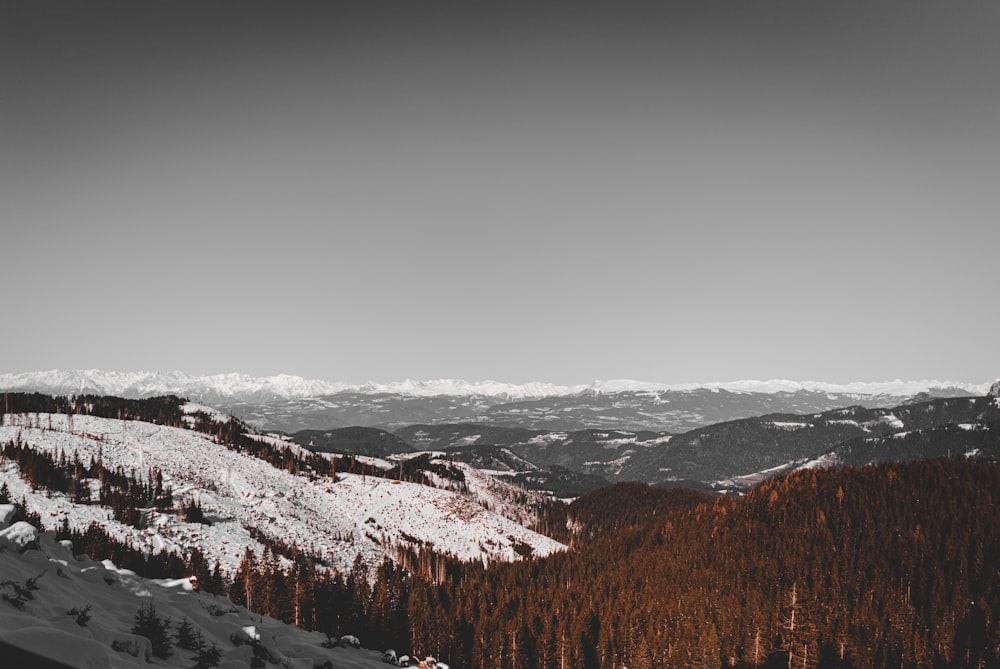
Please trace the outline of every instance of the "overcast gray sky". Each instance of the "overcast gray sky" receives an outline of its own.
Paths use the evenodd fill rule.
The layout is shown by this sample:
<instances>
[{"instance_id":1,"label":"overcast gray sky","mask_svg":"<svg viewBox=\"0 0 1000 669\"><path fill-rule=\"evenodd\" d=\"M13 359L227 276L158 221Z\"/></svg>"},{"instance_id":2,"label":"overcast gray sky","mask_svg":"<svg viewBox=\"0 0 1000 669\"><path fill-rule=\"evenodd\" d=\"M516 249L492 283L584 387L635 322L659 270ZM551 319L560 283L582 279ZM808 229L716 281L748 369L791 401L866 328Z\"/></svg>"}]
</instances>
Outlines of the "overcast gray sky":
<instances>
[{"instance_id":1,"label":"overcast gray sky","mask_svg":"<svg viewBox=\"0 0 1000 669\"><path fill-rule=\"evenodd\" d=\"M0 288L0 372L83 368L267 375L287 373L335 381L459 378L574 383L621 377L669 383L780 378L837 382L928 378L980 382L1000 376L996 350L1000 190L1000 4L993 2L764 2L559 3L45 2L3 3L0 13Z\"/></svg>"}]
</instances>

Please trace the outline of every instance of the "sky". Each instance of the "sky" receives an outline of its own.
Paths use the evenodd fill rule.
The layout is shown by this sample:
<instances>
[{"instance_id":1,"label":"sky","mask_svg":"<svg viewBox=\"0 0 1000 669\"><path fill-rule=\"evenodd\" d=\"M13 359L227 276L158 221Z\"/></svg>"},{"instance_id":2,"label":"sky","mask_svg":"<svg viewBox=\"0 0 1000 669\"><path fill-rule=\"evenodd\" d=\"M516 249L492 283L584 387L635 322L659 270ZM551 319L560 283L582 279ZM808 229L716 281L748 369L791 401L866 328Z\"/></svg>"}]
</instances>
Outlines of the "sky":
<instances>
[{"instance_id":1,"label":"sky","mask_svg":"<svg viewBox=\"0 0 1000 669\"><path fill-rule=\"evenodd\" d=\"M944 1L561 3L155 1L118 3L34 0L0 5L0 288L0 374L52 369L277 374L346 382L449 378L571 384L622 378L668 383L784 378L836 382L923 378L981 383L1000 376L996 350L1000 181L1000 3Z\"/></svg>"}]
</instances>

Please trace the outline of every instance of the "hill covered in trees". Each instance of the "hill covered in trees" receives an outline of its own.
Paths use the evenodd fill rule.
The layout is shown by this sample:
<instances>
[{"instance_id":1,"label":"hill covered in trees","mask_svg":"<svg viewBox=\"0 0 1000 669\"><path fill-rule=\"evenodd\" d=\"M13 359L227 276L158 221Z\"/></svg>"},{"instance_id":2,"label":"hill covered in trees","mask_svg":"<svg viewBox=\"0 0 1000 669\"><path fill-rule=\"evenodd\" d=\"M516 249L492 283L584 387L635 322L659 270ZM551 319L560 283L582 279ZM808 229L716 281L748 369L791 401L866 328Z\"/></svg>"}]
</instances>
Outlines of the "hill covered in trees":
<instances>
[{"instance_id":1,"label":"hill covered in trees","mask_svg":"<svg viewBox=\"0 0 1000 669\"><path fill-rule=\"evenodd\" d=\"M630 485L603 492L597 506L580 499L578 525L587 531L570 552L520 564L498 565L488 570L465 569L457 580L426 589L427 606L411 609L411 616L426 610L426 624L410 624L420 632L413 643L436 648L464 665L552 669L571 666L588 669L674 667L965 667L996 666L1000 659L1000 467L949 459L851 468L800 471L763 483L741 498L670 499L670 490L649 495ZM637 499L647 511L645 521L629 509Z\"/></svg>"}]
</instances>

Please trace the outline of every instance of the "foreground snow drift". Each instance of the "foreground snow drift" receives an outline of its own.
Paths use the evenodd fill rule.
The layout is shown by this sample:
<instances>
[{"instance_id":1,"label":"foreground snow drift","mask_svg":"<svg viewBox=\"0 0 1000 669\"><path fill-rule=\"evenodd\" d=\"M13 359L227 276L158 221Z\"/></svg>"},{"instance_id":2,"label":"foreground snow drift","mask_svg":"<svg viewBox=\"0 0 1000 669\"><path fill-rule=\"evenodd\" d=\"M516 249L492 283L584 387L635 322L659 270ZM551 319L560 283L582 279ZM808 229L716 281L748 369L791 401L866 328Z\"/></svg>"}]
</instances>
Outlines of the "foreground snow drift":
<instances>
[{"instance_id":1,"label":"foreground snow drift","mask_svg":"<svg viewBox=\"0 0 1000 669\"><path fill-rule=\"evenodd\" d=\"M158 616L171 621L171 631L186 618L208 646L216 645L221 655L220 669L250 666L255 650L239 635L242 628L255 628L257 652L268 657L269 665L308 669L325 665L348 669L383 669L379 651L323 647L324 634L308 632L250 612L222 598L177 587L175 583L148 581L83 556L74 557L64 544L55 542L52 532L39 536L39 547L22 553L15 550L0 551L0 580L23 584L33 579L35 589L20 609L0 600L0 646L34 654L25 666L39 666L49 659L72 667L113 668L156 666L192 667L197 655L174 644L169 658L150 658L151 640L131 633L138 609L153 605ZM0 654L0 666L7 667L9 658ZM4 594L11 590L10 586L2 588Z\"/></svg>"}]
</instances>

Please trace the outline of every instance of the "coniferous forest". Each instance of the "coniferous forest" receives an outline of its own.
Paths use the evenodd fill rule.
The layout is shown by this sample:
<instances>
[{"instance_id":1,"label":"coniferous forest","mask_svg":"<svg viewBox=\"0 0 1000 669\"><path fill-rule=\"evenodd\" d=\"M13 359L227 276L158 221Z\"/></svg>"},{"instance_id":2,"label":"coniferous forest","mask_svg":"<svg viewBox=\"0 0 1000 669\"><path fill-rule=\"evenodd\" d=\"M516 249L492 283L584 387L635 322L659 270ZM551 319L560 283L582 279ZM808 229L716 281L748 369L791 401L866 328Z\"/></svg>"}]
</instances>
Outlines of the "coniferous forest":
<instances>
[{"instance_id":1,"label":"coniferous forest","mask_svg":"<svg viewBox=\"0 0 1000 669\"><path fill-rule=\"evenodd\" d=\"M572 547L564 553L507 564L462 564L428 551L401 553L372 571L359 561L349 574L333 573L302 548L268 541L263 556L248 551L235 574L223 574L194 551L188 556L146 555L118 542L93 525L87 532L61 531L78 549L152 576L195 574L207 591L223 594L252 610L333 635L357 634L369 648L400 648L444 658L454 667L530 669L650 669L654 667L745 667L944 668L1000 667L1000 467L956 458L847 468L801 470L763 483L739 497L715 497L682 489L665 490L631 482L597 490L568 505L553 505L538 524ZM156 484L156 474L103 471L100 463L31 454L13 442L3 451L35 485L81 495L71 482L83 470L102 481L101 494L126 511L152 501L191 513ZM256 453L308 476L326 475L312 463L277 451ZM219 436L238 448L264 448L258 442L230 434ZM164 420L175 420L170 407L158 407Z\"/></svg>"}]
</instances>

